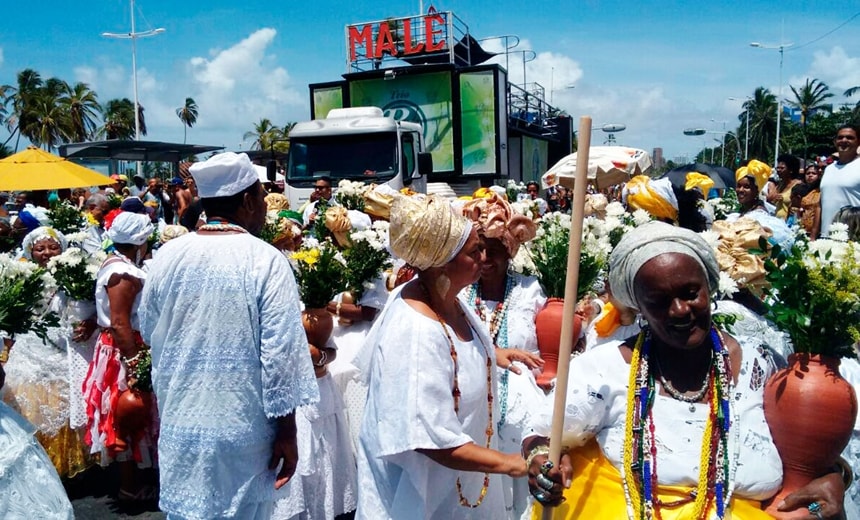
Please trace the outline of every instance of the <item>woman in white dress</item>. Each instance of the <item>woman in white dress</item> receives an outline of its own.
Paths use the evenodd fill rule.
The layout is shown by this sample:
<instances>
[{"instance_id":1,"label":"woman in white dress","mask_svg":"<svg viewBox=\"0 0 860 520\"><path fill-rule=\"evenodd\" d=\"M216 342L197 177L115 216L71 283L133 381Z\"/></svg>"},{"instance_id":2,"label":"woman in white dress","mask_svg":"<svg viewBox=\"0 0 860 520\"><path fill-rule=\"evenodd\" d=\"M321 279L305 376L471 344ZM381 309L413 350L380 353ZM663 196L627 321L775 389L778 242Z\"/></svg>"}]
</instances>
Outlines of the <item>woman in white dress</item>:
<instances>
[{"instance_id":1,"label":"woman in white dress","mask_svg":"<svg viewBox=\"0 0 860 520\"><path fill-rule=\"evenodd\" d=\"M494 401L495 377L494 346L474 313L465 311L457 293L477 280L485 257L478 237L469 220L455 214L447 201L431 196L421 200L399 196L392 206L390 236L392 252L415 268L419 276L394 290L359 356L362 373L368 378L369 389L358 454L359 492L357 518L378 519L423 518L478 518L497 519L505 517L500 474L519 478L525 474L525 461L520 455L497 452L498 436L495 432L498 411Z\"/></svg>"}]
</instances>

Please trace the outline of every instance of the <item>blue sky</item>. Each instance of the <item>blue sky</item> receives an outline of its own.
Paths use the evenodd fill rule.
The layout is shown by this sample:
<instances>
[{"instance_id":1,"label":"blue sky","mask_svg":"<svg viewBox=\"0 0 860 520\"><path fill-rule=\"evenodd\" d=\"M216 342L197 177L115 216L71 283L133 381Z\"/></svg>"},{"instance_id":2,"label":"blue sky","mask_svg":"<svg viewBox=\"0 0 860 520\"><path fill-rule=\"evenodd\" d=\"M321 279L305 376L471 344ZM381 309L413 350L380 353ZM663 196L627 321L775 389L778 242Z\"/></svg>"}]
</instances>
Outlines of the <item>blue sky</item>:
<instances>
[{"instance_id":1,"label":"blue sky","mask_svg":"<svg viewBox=\"0 0 860 520\"><path fill-rule=\"evenodd\" d=\"M532 49L539 57L526 65L527 80L542 83L553 103L574 116L592 115L596 127L606 123L624 123L628 129L616 135L619 143L646 149L663 146L666 158L694 154L703 144L703 138L683 136L683 128L698 127L716 131L737 128L741 102L727 98L750 96L757 86L779 89L779 52L749 47L752 40L768 45L795 43L785 52L783 94L809 77L824 80L843 103L842 91L860 83L860 17L814 43L803 45L831 31L860 11L858 4L812 0L703 2L606 0L531 1L436 1L437 10L454 12L477 38L513 33L521 38L520 49ZM146 111L149 140L183 141L183 128L174 111L190 96L199 103L199 124L188 131L188 142L248 149L241 137L263 116L279 123L309 119L308 83L336 80L345 70L344 25L419 13L419 1L282 1L262 0L190 2L178 0L137 0L137 31L163 27L166 33L137 42L139 98ZM44 78L55 76L70 82L84 81L97 91L102 102L115 97L132 97L130 41L101 38L101 32L129 32L129 1L113 0L71 3L66 0L43 0L36 2L7 2L0 24L0 84L14 84L16 72L28 67L37 70ZM522 82L521 54L510 55L511 80ZM606 137L598 131L592 141L597 144ZM0 140L9 134L0 128Z\"/></svg>"}]
</instances>

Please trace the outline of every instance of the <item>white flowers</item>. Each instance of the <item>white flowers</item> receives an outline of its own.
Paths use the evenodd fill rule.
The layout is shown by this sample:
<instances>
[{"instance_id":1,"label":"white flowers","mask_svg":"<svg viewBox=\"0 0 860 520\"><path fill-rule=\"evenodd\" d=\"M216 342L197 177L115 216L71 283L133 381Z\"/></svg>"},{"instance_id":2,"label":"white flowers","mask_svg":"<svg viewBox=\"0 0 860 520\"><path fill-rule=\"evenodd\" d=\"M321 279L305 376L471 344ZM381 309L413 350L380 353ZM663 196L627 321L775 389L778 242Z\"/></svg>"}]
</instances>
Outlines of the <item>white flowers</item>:
<instances>
[{"instance_id":1,"label":"white flowers","mask_svg":"<svg viewBox=\"0 0 860 520\"><path fill-rule=\"evenodd\" d=\"M721 299L726 298L730 298L731 296L739 291L738 283L727 273L724 270L719 272L718 292Z\"/></svg>"},{"instance_id":2,"label":"white flowers","mask_svg":"<svg viewBox=\"0 0 860 520\"><path fill-rule=\"evenodd\" d=\"M347 197L354 197L352 196L362 197L369 188L369 186L362 182L358 181L351 181L347 179L343 179L338 182L337 195Z\"/></svg>"},{"instance_id":3,"label":"white flowers","mask_svg":"<svg viewBox=\"0 0 860 520\"><path fill-rule=\"evenodd\" d=\"M386 221L375 221L370 228L353 232L350 235L350 239L353 243L362 241L366 242L375 250L380 251L387 248L388 242L389 223Z\"/></svg>"}]
</instances>

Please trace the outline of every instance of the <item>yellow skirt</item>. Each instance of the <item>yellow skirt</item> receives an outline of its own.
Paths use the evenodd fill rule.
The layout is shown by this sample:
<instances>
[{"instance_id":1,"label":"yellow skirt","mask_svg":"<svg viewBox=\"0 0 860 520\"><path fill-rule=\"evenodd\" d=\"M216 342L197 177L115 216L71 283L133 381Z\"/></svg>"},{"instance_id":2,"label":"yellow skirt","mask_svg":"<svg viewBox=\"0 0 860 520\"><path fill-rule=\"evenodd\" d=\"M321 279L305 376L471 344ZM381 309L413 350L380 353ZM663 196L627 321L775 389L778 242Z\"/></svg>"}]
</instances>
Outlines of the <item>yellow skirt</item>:
<instances>
[{"instance_id":1,"label":"yellow skirt","mask_svg":"<svg viewBox=\"0 0 860 520\"><path fill-rule=\"evenodd\" d=\"M570 452L574 474L571 487L564 491L565 502L554 509L552 519L576 519L627 520L626 503L621 476L617 469L607 460L596 442L592 441L584 447ZM762 510L760 502L732 497L726 517L735 520L769 520L773 518ZM660 511L663 520L692 520L694 503L690 502L673 508L662 507ZM658 495L663 502L672 502L689 496L690 488L659 486ZM543 509L540 504L535 503L533 520L542 519ZM711 519L715 512L713 506L707 517Z\"/></svg>"},{"instance_id":2,"label":"yellow skirt","mask_svg":"<svg viewBox=\"0 0 860 520\"><path fill-rule=\"evenodd\" d=\"M61 478L70 478L85 470L96 463L95 457L89 454L89 447L84 443L81 431L73 429L66 423L56 435L48 436L37 431L35 436L46 452Z\"/></svg>"}]
</instances>

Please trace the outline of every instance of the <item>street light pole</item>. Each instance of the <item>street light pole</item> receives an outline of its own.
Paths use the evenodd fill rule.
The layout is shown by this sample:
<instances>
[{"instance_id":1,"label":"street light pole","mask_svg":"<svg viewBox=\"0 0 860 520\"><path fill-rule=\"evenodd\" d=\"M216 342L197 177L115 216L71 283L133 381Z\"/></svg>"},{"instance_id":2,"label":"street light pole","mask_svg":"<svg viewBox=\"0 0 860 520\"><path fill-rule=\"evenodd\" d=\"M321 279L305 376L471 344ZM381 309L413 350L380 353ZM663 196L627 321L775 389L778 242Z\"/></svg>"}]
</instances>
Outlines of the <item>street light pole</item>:
<instances>
[{"instance_id":1,"label":"street light pole","mask_svg":"<svg viewBox=\"0 0 860 520\"><path fill-rule=\"evenodd\" d=\"M122 39L130 39L132 43L132 62L133 84L134 107L135 125L135 140L140 140L140 126L138 88L136 64L136 39L146 37L154 36L165 32L165 28L159 28L140 32L136 32L135 23L135 0L130 0L131 16L131 31L128 33L114 33L106 32L102 33L102 37ZM138 170L141 165L138 161Z\"/></svg>"},{"instance_id":2,"label":"street light pole","mask_svg":"<svg viewBox=\"0 0 860 520\"><path fill-rule=\"evenodd\" d=\"M778 49L780 58L779 63L779 91L777 103L776 135L774 157L774 166L776 165L779 154L779 146L781 126L782 105L783 67L784 49L793 45L793 43L781 44L777 46L765 46L758 42L751 42L750 46L763 49Z\"/></svg>"},{"instance_id":3,"label":"street light pole","mask_svg":"<svg viewBox=\"0 0 860 520\"><path fill-rule=\"evenodd\" d=\"M744 155L744 159L747 160L749 159L748 151L749 139L749 122L750 118L749 103L753 99L747 96L744 98L747 102L745 108L745 134ZM730 97L727 99L734 101L740 99L735 97Z\"/></svg>"}]
</instances>

